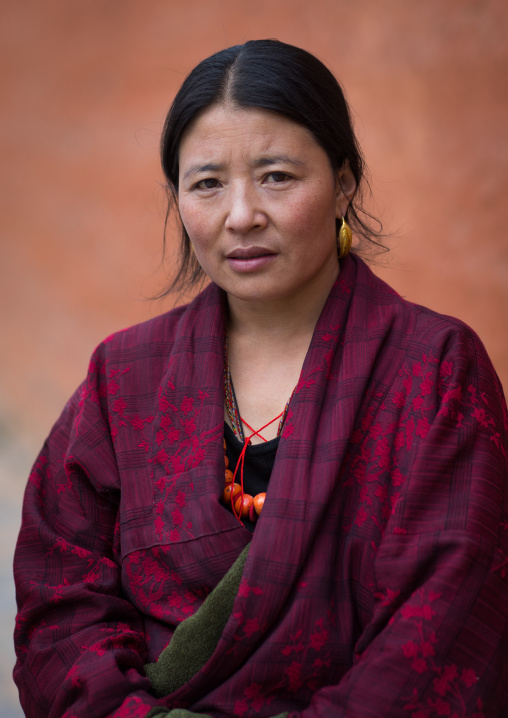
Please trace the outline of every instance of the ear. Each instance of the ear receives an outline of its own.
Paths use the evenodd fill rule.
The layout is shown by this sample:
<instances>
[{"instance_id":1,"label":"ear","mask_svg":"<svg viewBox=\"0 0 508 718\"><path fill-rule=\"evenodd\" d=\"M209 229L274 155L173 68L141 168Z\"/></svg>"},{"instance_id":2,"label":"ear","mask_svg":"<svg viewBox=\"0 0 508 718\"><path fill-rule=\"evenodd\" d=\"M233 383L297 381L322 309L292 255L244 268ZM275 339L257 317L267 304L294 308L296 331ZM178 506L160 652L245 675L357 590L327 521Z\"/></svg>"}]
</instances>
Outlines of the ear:
<instances>
[{"instance_id":1,"label":"ear","mask_svg":"<svg viewBox=\"0 0 508 718\"><path fill-rule=\"evenodd\" d=\"M350 166L349 159L346 159L343 165L336 173L336 217L338 218L345 217L349 204L356 190L356 180Z\"/></svg>"}]
</instances>

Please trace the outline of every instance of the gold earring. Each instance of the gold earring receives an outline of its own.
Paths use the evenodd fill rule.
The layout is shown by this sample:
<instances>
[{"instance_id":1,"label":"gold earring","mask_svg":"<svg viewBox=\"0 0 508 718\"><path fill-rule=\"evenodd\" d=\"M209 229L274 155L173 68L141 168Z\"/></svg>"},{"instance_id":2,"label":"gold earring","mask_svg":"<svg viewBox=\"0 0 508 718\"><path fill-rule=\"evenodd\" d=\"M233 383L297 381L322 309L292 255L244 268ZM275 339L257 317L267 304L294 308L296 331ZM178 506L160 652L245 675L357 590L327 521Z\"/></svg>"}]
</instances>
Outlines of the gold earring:
<instances>
[{"instance_id":1,"label":"gold earring","mask_svg":"<svg viewBox=\"0 0 508 718\"><path fill-rule=\"evenodd\" d=\"M338 241L339 259L342 259L347 256L351 248L352 240L352 233L350 228L342 215L342 223L339 232Z\"/></svg>"}]
</instances>

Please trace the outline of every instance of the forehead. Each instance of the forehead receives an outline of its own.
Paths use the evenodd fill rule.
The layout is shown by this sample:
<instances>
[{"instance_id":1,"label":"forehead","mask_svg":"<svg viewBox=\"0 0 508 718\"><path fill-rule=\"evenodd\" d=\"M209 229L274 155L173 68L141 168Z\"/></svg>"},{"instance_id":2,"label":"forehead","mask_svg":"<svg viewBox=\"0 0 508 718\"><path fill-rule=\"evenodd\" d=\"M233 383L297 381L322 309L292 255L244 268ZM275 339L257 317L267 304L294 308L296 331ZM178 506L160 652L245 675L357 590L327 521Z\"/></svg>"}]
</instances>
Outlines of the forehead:
<instances>
[{"instance_id":1,"label":"forehead","mask_svg":"<svg viewBox=\"0 0 508 718\"><path fill-rule=\"evenodd\" d=\"M275 112L258 108L245 108L227 105L214 105L203 111L185 132L180 147L180 164L184 163L191 157L230 153L233 150L239 150L244 154L254 155L283 149L299 153L313 151L324 152L310 131L297 123Z\"/></svg>"}]
</instances>

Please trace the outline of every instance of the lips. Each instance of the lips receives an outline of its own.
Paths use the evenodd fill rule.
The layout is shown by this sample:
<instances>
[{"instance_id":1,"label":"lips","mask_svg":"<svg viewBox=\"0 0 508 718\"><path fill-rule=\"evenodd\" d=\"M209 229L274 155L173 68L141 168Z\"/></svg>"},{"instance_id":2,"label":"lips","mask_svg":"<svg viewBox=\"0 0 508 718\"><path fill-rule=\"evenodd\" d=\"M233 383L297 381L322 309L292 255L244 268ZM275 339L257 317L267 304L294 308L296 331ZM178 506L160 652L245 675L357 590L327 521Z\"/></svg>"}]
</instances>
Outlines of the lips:
<instances>
[{"instance_id":1,"label":"lips","mask_svg":"<svg viewBox=\"0 0 508 718\"><path fill-rule=\"evenodd\" d=\"M277 253L270 250L264 247L252 246L251 247L237 248L231 251L226 257L228 264L232 270L243 274L260 271L266 268L276 261Z\"/></svg>"},{"instance_id":2,"label":"lips","mask_svg":"<svg viewBox=\"0 0 508 718\"><path fill-rule=\"evenodd\" d=\"M258 257L269 256L276 254L267 248L254 246L253 247L237 248L227 255L227 259L231 259L246 260Z\"/></svg>"}]
</instances>

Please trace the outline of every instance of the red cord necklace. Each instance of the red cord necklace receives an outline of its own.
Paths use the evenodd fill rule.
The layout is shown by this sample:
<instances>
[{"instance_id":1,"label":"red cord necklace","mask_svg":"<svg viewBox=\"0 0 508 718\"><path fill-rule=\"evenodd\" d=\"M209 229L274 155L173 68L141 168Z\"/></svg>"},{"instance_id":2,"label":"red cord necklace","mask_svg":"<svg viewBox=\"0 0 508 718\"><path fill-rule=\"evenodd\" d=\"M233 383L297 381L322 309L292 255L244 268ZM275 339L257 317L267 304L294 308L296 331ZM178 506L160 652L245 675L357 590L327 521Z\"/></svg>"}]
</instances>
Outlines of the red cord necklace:
<instances>
[{"instance_id":1,"label":"red cord necklace","mask_svg":"<svg viewBox=\"0 0 508 718\"><path fill-rule=\"evenodd\" d=\"M227 412L235 435L242 441L243 445L234 473L229 469L229 462L226 452L226 441L224 437L225 481L225 488L223 494L223 502L230 505L234 515L241 522L243 518L248 518L252 521L256 520L260 514L264 504L266 493L261 493L253 497L249 494L244 493L244 471L245 453L253 437L258 435L264 442L268 441L259 433L280 418L277 434L279 436L283 427L294 389L283 411L259 429L257 431L240 416L238 409L230 372L226 338L225 349L225 396ZM243 425L247 427L252 433L244 438ZM240 466L240 484L235 483L235 479Z\"/></svg>"}]
</instances>

